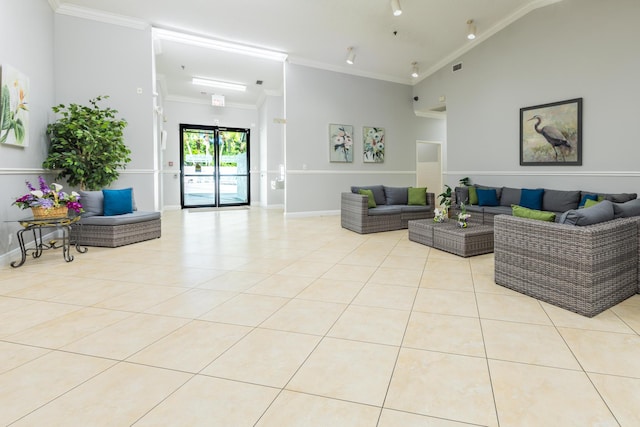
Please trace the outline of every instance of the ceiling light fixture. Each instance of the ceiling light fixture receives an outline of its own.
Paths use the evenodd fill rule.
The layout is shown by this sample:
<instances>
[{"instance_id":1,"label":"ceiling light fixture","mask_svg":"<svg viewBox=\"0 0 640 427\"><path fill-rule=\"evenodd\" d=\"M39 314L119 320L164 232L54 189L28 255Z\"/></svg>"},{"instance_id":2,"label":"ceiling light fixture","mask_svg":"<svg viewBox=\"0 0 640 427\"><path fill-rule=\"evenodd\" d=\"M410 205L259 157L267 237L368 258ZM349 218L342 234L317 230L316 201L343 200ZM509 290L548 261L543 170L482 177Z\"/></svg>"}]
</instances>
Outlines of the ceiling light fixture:
<instances>
[{"instance_id":1,"label":"ceiling light fixture","mask_svg":"<svg viewBox=\"0 0 640 427\"><path fill-rule=\"evenodd\" d=\"M412 70L411 77L415 78L419 77L419 69L417 63L418 62L412 62Z\"/></svg>"},{"instance_id":2,"label":"ceiling light fixture","mask_svg":"<svg viewBox=\"0 0 640 427\"><path fill-rule=\"evenodd\" d=\"M195 77L191 79L193 85L197 85L217 88L224 89L246 92L246 86L241 84L231 83Z\"/></svg>"},{"instance_id":3,"label":"ceiling light fixture","mask_svg":"<svg viewBox=\"0 0 640 427\"><path fill-rule=\"evenodd\" d=\"M171 31L157 28L152 29L153 38L156 39L176 42L199 47L229 52L265 59L273 60L281 62L285 61L288 55L286 53L259 48L218 40Z\"/></svg>"},{"instance_id":4,"label":"ceiling light fixture","mask_svg":"<svg viewBox=\"0 0 640 427\"><path fill-rule=\"evenodd\" d=\"M391 5L394 17L395 16L400 16L402 13L402 11L399 0L392 0L391 3Z\"/></svg>"},{"instance_id":5,"label":"ceiling light fixture","mask_svg":"<svg viewBox=\"0 0 640 427\"><path fill-rule=\"evenodd\" d=\"M353 50L353 47L349 47L347 50L348 52L348 56L346 60L346 61L349 65L353 65L355 60L355 54Z\"/></svg>"},{"instance_id":6,"label":"ceiling light fixture","mask_svg":"<svg viewBox=\"0 0 640 427\"><path fill-rule=\"evenodd\" d=\"M469 19L467 22L467 39L472 40L476 38L476 27L473 19Z\"/></svg>"}]
</instances>

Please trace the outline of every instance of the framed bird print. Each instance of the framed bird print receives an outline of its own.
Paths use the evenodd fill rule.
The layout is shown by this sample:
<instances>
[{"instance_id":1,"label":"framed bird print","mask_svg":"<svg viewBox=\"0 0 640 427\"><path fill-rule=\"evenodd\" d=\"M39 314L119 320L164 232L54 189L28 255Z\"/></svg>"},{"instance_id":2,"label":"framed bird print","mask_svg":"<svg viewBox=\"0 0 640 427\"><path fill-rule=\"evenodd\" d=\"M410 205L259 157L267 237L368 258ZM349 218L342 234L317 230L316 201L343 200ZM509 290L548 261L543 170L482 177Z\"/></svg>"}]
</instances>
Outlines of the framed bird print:
<instances>
[{"instance_id":1,"label":"framed bird print","mask_svg":"<svg viewBox=\"0 0 640 427\"><path fill-rule=\"evenodd\" d=\"M330 162L334 162L349 163L353 162L353 153L354 149L353 142L353 125L333 124L329 124L329 138Z\"/></svg>"},{"instance_id":2,"label":"framed bird print","mask_svg":"<svg viewBox=\"0 0 640 427\"><path fill-rule=\"evenodd\" d=\"M546 104L533 106L520 109L520 166L553 166L557 165L582 166L582 98L577 98Z\"/></svg>"}]
</instances>

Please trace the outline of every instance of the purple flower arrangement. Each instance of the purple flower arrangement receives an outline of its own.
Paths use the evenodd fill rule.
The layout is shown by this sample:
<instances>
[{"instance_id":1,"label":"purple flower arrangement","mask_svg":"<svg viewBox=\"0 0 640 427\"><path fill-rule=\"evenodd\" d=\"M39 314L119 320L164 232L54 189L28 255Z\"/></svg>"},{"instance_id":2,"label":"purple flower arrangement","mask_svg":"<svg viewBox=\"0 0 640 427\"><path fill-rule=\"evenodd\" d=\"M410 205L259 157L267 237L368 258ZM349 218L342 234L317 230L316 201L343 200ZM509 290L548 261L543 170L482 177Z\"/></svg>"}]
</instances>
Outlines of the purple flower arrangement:
<instances>
[{"instance_id":1,"label":"purple flower arrangement","mask_svg":"<svg viewBox=\"0 0 640 427\"><path fill-rule=\"evenodd\" d=\"M30 192L16 199L12 204L24 209L28 209L32 207L41 207L47 209L65 206L69 209L79 213L83 211L81 203L79 202L80 196L77 192L73 191L69 193L62 191L63 186L54 182L49 186L43 178L39 175L39 189L35 188L29 181L25 181Z\"/></svg>"}]
</instances>

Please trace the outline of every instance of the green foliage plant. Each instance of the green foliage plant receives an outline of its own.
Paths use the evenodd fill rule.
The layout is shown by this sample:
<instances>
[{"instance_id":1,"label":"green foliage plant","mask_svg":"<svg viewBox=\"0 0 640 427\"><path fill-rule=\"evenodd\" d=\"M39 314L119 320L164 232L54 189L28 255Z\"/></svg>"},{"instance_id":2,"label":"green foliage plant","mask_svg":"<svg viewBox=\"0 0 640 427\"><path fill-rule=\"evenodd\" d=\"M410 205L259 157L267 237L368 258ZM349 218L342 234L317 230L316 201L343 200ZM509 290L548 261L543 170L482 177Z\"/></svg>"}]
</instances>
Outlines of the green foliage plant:
<instances>
[{"instance_id":1,"label":"green foliage plant","mask_svg":"<svg viewBox=\"0 0 640 427\"><path fill-rule=\"evenodd\" d=\"M468 177L462 177L464 178L460 178L459 183L460 186L464 186L465 187L469 186L470 182L470 178Z\"/></svg>"},{"instance_id":2,"label":"green foliage plant","mask_svg":"<svg viewBox=\"0 0 640 427\"><path fill-rule=\"evenodd\" d=\"M130 159L130 150L124 142L123 131L127 124L126 120L115 118L118 111L111 108L101 108L98 103L109 96L99 96L89 101L90 106L84 106L72 103L68 105L61 104L51 108L54 112L61 115L59 119L47 126L47 134L50 140L50 144L48 156L43 163L43 168L59 170L57 179L66 179L69 185L73 187L78 187L82 190L98 190L108 186L119 178L119 173L118 169L125 168Z\"/></svg>"},{"instance_id":3,"label":"green foliage plant","mask_svg":"<svg viewBox=\"0 0 640 427\"><path fill-rule=\"evenodd\" d=\"M440 205L445 206L448 210L451 206L451 203L452 191L451 187L449 185L445 185L445 190L437 196L440 198L439 201Z\"/></svg>"}]
</instances>

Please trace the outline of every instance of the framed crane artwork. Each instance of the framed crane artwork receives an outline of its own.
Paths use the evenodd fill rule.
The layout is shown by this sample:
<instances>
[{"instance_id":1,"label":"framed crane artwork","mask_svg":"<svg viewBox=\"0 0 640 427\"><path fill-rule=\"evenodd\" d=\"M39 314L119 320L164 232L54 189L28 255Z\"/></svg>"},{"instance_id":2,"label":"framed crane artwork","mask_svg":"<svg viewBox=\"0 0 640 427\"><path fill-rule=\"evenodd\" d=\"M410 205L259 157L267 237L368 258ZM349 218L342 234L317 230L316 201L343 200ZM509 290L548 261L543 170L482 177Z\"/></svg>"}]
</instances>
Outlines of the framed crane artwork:
<instances>
[{"instance_id":1,"label":"framed crane artwork","mask_svg":"<svg viewBox=\"0 0 640 427\"><path fill-rule=\"evenodd\" d=\"M520 166L553 166L557 165L582 166L582 98L577 98L546 104L533 106L520 109Z\"/></svg>"}]
</instances>

